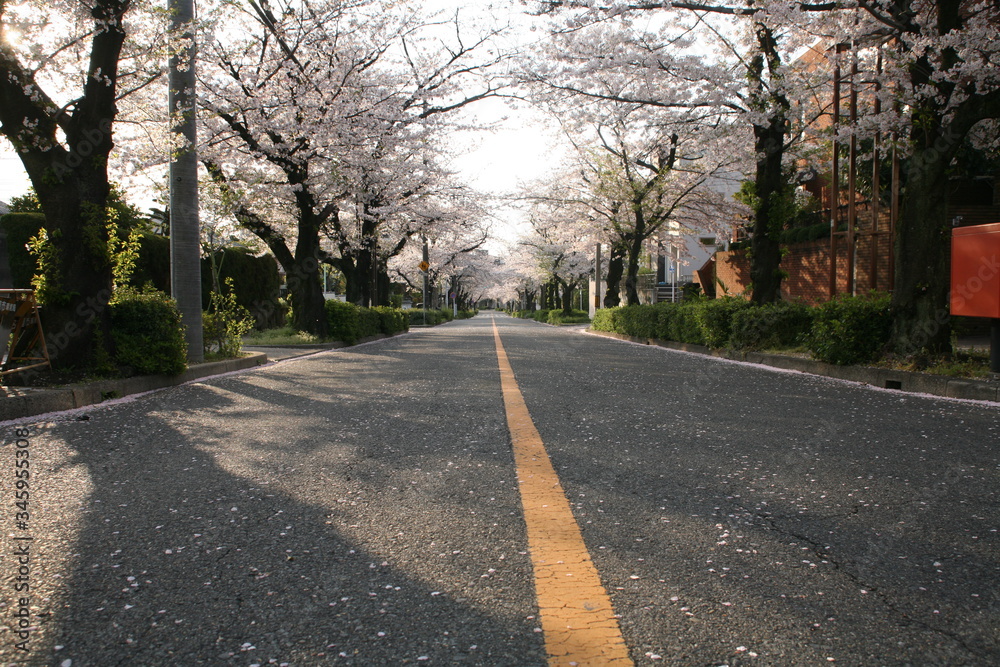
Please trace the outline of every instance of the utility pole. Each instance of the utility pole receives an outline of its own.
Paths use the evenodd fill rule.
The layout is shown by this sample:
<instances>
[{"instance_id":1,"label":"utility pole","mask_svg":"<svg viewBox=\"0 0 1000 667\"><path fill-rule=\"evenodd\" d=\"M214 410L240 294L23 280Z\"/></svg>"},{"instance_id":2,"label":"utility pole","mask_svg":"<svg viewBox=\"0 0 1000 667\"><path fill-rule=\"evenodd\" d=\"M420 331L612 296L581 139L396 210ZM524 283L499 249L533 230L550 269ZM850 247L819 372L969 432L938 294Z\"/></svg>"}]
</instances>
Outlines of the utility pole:
<instances>
[{"instance_id":1,"label":"utility pole","mask_svg":"<svg viewBox=\"0 0 1000 667\"><path fill-rule=\"evenodd\" d=\"M596 311L602 307L601 294L601 266L602 262L601 255L601 243L597 243L596 246L595 273L595 286L594 293L591 297L594 304L594 314L590 316L592 317L596 315Z\"/></svg>"},{"instance_id":2,"label":"utility pole","mask_svg":"<svg viewBox=\"0 0 1000 667\"><path fill-rule=\"evenodd\" d=\"M194 19L194 0L168 0L171 51L168 79L168 104L175 144L169 170L169 184L171 287L172 295L177 302L185 330L188 362L197 363L204 361L201 294L200 237L197 165L195 72L196 58Z\"/></svg>"},{"instance_id":3,"label":"utility pole","mask_svg":"<svg viewBox=\"0 0 1000 667\"><path fill-rule=\"evenodd\" d=\"M426 237L423 238L422 262L421 266L423 273L423 322L425 326L427 323L427 309L428 287L429 253L428 243Z\"/></svg>"}]
</instances>

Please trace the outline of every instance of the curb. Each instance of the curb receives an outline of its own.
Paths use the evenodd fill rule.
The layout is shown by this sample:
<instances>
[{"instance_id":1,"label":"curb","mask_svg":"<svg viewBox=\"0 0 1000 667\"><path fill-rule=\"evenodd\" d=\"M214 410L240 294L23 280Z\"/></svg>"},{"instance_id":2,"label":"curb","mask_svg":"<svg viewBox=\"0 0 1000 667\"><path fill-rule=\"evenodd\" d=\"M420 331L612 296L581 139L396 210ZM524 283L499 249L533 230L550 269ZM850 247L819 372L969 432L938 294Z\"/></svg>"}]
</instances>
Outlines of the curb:
<instances>
[{"instance_id":1,"label":"curb","mask_svg":"<svg viewBox=\"0 0 1000 667\"><path fill-rule=\"evenodd\" d=\"M244 343L243 349L252 348L293 349L323 350L334 349L339 349L348 345L340 341L333 341L335 342L308 344L286 344L282 345L272 344L250 344Z\"/></svg>"},{"instance_id":2,"label":"curb","mask_svg":"<svg viewBox=\"0 0 1000 667\"><path fill-rule=\"evenodd\" d=\"M741 362L751 363L781 369L844 380L883 389L912 393L918 393L957 399L996 402L1000 402L1000 386L999 382L941 376L924 373L859 366L840 366L810 359L758 352L740 352L720 349L714 350L705 346L648 338L643 338L608 332L587 329L587 333L615 339Z\"/></svg>"},{"instance_id":3,"label":"curb","mask_svg":"<svg viewBox=\"0 0 1000 667\"><path fill-rule=\"evenodd\" d=\"M0 387L0 394L5 394L5 398L0 398L0 421L4 421L79 408L100 403L107 400L179 385L206 377L260 366L267 363L267 356L262 353L254 353L243 358L197 364L174 376L157 375L105 380L68 386L57 389L38 389L14 387Z\"/></svg>"}]
</instances>

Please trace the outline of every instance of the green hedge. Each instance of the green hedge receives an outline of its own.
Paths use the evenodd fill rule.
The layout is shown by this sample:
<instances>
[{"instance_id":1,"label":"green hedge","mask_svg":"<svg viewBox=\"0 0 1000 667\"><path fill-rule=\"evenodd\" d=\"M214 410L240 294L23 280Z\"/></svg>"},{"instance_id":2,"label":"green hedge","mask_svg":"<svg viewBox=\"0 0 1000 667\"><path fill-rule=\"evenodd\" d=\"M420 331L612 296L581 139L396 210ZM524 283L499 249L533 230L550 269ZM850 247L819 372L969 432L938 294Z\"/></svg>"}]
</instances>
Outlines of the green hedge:
<instances>
[{"instance_id":1,"label":"green hedge","mask_svg":"<svg viewBox=\"0 0 1000 667\"><path fill-rule=\"evenodd\" d=\"M612 314L616 309L610 308L603 308L597 310L593 319L590 328L595 331L602 331L615 332Z\"/></svg>"},{"instance_id":2,"label":"green hedge","mask_svg":"<svg viewBox=\"0 0 1000 667\"><path fill-rule=\"evenodd\" d=\"M330 338L352 345L361 339L381 334L392 335L408 330L410 321L404 311L387 307L363 308L354 304L329 299L325 304Z\"/></svg>"},{"instance_id":3,"label":"green hedge","mask_svg":"<svg viewBox=\"0 0 1000 667\"><path fill-rule=\"evenodd\" d=\"M162 292L148 290L144 291L122 288L116 294L110 304L112 334L116 350L115 361L119 366L130 367L137 374L160 374L177 375L186 368L186 346L181 319L174 300Z\"/></svg>"},{"instance_id":4,"label":"green hedge","mask_svg":"<svg viewBox=\"0 0 1000 667\"><path fill-rule=\"evenodd\" d=\"M697 345L705 345L706 343L700 319L698 313L704 302L700 301L692 302L668 303L660 305L658 314L657 327L657 338L682 342Z\"/></svg>"},{"instance_id":5,"label":"green hedge","mask_svg":"<svg viewBox=\"0 0 1000 667\"><path fill-rule=\"evenodd\" d=\"M633 305L617 308L612 315L612 321L617 332L627 335L645 338L657 338L658 309L654 306Z\"/></svg>"},{"instance_id":6,"label":"green hedge","mask_svg":"<svg viewBox=\"0 0 1000 667\"><path fill-rule=\"evenodd\" d=\"M732 321L732 330L729 342L730 348L742 350L756 350L793 347L808 343L808 339L814 322L815 309L801 303L779 302L779 303L743 309L734 313Z\"/></svg>"},{"instance_id":7,"label":"green hedge","mask_svg":"<svg viewBox=\"0 0 1000 667\"><path fill-rule=\"evenodd\" d=\"M875 295L867 297L841 296L816 308L814 322L809 339L809 349L816 358L833 364L844 365L870 363L879 357L888 344L892 324L890 312L891 297L887 295Z\"/></svg>"},{"instance_id":8,"label":"green hedge","mask_svg":"<svg viewBox=\"0 0 1000 667\"><path fill-rule=\"evenodd\" d=\"M284 325L285 311L278 302L280 280L277 262L271 254L256 256L243 247L219 249L215 254L215 260L219 275L220 284L224 284L228 278L233 280L237 304L248 310L255 319L255 325L259 330ZM207 309L209 302L209 295L213 287L211 260L203 257L201 264L202 276L203 307Z\"/></svg>"},{"instance_id":9,"label":"green hedge","mask_svg":"<svg viewBox=\"0 0 1000 667\"><path fill-rule=\"evenodd\" d=\"M426 324L429 326L435 326L447 322L452 321L453 317L452 311L448 309L428 309L426 312ZM419 326L424 324L424 311L421 309L412 309L404 312L408 315L410 326ZM459 311L461 318L463 313L467 311Z\"/></svg>"},{"instance_id":10,"label":"green hedge","mask_svg":"<svg viewBox=\"0 0 1000 667\"><path fill-rule=\"evenodd\" d=\"M378 314L380 321L380 331L388 335L392 335L403 332L408 331L409 327L409 319L405 313L400 309L383 306L370 309Z\"/></svg>"},{"instance_id":11,"label":"green hedge","mask_svg":"<svg viewBox=\"0 0 1000 667\"><path fill-rule=\"evenodd\" d=\"M705 345L714 348L723 348L728 346L732 330L733 317L739 312L753 307L749 301L736 297L725 297L717 299L697 302L697 306L694 311Z\"/></svg>"},{"instance_id":12,"label":"green hedge","mask_svg":"<svg viewBox=\"0 0 1000 667\"><path fill-rule=\"evenodd\" d=\"M342 341L350 345L356 343L358 339L362 337L361 314L361 308L354 304L333 300L329 300L324 303L328 324L328 334L332 339Z\"/></svg>"},{"instance_id":13,"label":"green hedge","mask_svg":"<svg viewBox=\"0 0 1000 667\"><path fill-rule=\"evenodd\" d=\"M44 224L45 220L44 215L40 213L10 213L0 217L0 223L6 235L6 241L13 289L32 289L31 283L37 266L36 259L27 248L28 241L37 234Z\"/></svg>"},{"instance_id":14,"label":"green hedge","mask_svg":"<svg viewBox=\"0 0 1000 667\"><path fill-rule=\"evenodd\" d=\"M835 364L853 364L868 363L878 358L888 343L891 328L890 297L881 295L869 297L843 297L814 308L802 304L785 302L762 306L755 306L741 299L731 298L621 307L598 310L591 325L592 330L613 332L640 338L656 338L712 347L745 350L784 348L806 345L815 358Z\"/></svg>"}]
</instances>

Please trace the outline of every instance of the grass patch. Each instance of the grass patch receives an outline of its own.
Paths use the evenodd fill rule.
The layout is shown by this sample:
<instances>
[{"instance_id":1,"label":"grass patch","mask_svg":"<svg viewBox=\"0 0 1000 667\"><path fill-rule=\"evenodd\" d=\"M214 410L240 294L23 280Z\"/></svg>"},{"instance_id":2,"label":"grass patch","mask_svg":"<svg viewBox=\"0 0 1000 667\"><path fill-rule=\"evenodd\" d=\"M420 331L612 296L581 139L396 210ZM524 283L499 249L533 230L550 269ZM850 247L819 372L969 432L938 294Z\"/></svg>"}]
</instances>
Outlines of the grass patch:
<instances>
[{"instance_id":1,"label":"grass patch","mask_svg":"<svg viewBox=\"0 0 1000 667\"><path fill-rule=\"evenodd\" d=\"M875 364L878 367L901 371L918 372L950 377L973 379L987 379L991 377L989 354L984 352L977 352L959 351L950 355L930 356L920 356L904 359L887 359Z\"/></svg>"},{"instance_id":2,"label":"grass patch","mask_svg":"<svg viewBox=\"0 0 1000 667\"><path fill-rule=\"evenodd\" d=\"M550 310L546 320L549 324L560 325L579 324L583 323L590 324L589 314L585 311L579 310L572 310L570 314L565 314L560 310Z\"/></svg>"},{"instance_id":3,"label":"grass patch","mask_svg":"<svg viewBox=\"0 0 1000 667\"><path fill-rule=\"evenodd\" d=\"M318 344L324 342L318 336L305 332L300 332L289 326L280 328L254 332L244 337L243 342L245 346L257 346L262 347L288 345L301 345Z\"/></svg>"}]
</instances>

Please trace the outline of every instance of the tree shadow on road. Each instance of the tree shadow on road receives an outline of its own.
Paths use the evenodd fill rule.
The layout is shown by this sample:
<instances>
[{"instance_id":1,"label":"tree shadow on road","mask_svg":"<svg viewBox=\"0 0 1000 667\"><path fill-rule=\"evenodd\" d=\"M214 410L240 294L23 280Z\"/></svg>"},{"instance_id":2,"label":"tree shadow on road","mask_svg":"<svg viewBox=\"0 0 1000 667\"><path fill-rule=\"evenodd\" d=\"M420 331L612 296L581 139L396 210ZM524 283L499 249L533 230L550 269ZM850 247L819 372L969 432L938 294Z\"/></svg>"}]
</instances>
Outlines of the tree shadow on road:
<instances>
[{"instance_id":1,"label":"tree shadow on road","mask_svg":"<svg viewBox=\"0 0 1000 667\"><path fill-rule=\"evenodd\" d=\"M412 460L394 453L388 440L368 440L366 455L356 450L379 429L344 438L351 407L336 397L304 398L291 375L263 383L247 375L173 389L129 404L91 412L90 420L53 422L34 432L36 442L52 451L52 469L39 475L40 511L64 516L67 528L37 538L47 557L66 559L64 579L54 582L34 653L40 665L72 660L72 665L201 664L403 664L408 663L517 665L545 663L528 579L524 577L527 559L506 532L500 545L489 537L494 516L460 513L453 526L434 524L447 514L423 513L423 524L401 502L427 500L419 492L399 488L404 478L390 471L382 478L351 478L351 465L377 451L378 467L403 471ZM453 554L451 541L461 538L490 542L487 552L504 551L510 569L480 580L490 564L477 562L482 553ZM409 424L412 432L425 439L435 434ZM261 402L274 407L271 416L256 413ZM389 531L402 526L411 532L403 538ZM509 506L509 497L496 505L497 516ZM418 567L431 556L442 561ZM73 493L81 506L69 505Z\"/></svg>"}]
</instances>

